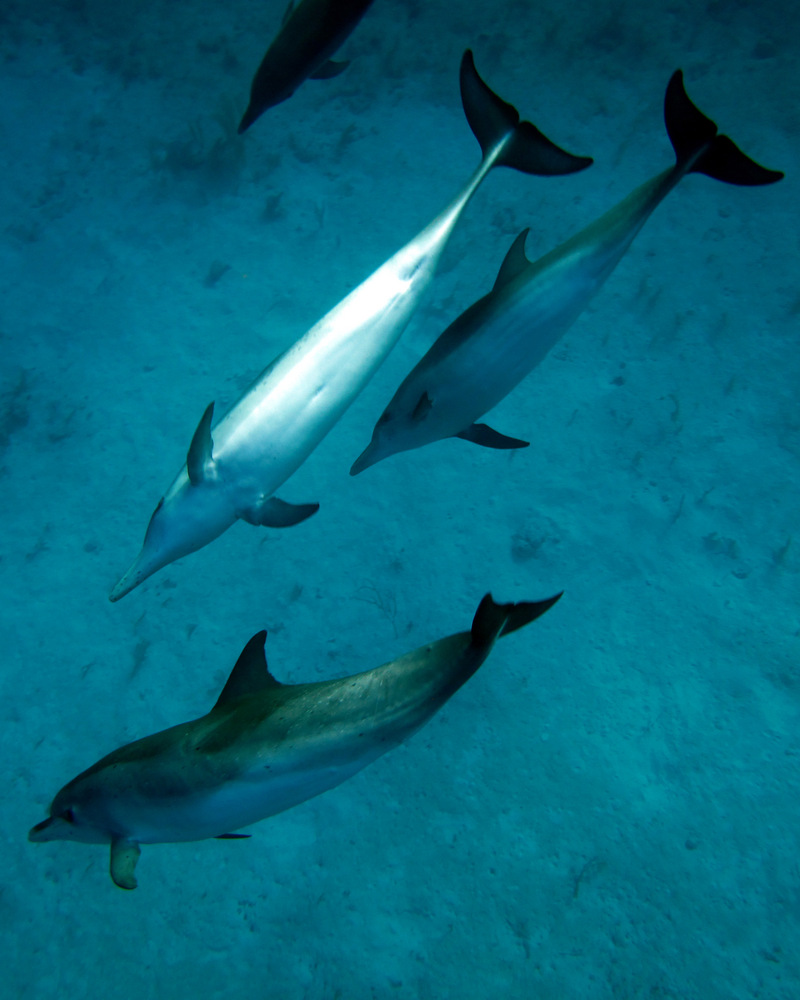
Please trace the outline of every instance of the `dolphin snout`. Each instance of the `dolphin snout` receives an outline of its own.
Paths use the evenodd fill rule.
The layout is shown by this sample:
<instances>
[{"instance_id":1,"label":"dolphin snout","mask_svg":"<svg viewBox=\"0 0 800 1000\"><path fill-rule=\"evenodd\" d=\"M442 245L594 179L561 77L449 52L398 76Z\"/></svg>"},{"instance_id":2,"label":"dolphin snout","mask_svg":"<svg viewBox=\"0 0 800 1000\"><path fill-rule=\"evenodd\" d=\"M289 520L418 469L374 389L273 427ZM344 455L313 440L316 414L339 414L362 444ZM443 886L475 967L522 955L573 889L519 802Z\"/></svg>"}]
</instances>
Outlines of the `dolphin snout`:
<instances>
[{"instance_id":1,"label":"dolphin snout","mask_svg":"<svg viewBox=\"0 0 800 1000\"><path fill-rule=\"evenodd\" d=\"M351 467L350 472L351 477L356 475L378 462L381 458L376 453L375 443L371 442L370 444L355 461Z\"/></svg>"},{"instance_id":2,"label":"dolphin snout","mask_svg":"<svg viewBox=\"0 0 800 1000\"><path fill-rule=\"evenodd\" d=\"M50 817L37 824L29 831L28 838L29 842L46 842L54 838L52 834L53 817Z\"/></svg>"},{"instance_id":3,"label":"dolphin snout","mask_svg":"<svg viewBox=\"0 0 800 1000\"><path fill-rule=\"evenodd\" d=\"M161 564L149 566L144 565L143 551L112 589L109 595L109 601L116 602L134 589L157 570Z\"/></svg>"}]
</instances>

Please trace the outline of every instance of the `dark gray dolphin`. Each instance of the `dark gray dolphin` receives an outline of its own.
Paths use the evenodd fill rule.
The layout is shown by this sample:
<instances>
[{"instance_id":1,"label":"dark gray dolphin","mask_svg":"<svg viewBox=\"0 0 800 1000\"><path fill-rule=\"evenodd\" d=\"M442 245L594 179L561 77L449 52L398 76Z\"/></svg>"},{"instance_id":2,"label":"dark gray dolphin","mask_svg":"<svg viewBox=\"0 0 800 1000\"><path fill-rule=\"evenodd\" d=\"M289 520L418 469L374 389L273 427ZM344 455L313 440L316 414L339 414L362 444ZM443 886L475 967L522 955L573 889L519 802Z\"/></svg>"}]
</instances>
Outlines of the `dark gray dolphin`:
<instances>
[{"instance_id":1,"label":"dark gray dolphin","mask_svg":"<svg viewBox=\"0 0 800 1000\"><path fill-rule=\"evenodd\" d=\"M676 164L648 181L594 223L534 263L525 258L525 229L511 246L491 292L470 306L439 338L402 383L374 428L371 442L350 469L354 475L393 454L453 436L495 449L526 447L527 441L509 437L475 421L499 403L546 355L605 282L655 208L686 174L694 172L736 185L762 185L778 181L784 174L763 168L743 154L728 137L718 134L717 126L693 105L684 89L681 71L675 72L667 88L664 106L666 128L676 154Z\"/></svg>"},{"instance_id":2,"label":"dark gray dolphin","mask_svg":"<svg viewBox=\"0 0 800 1000\"><path fill-rule=\"evenodd\" d=\"M240 134L246 131L264 111L288 99L307 78L323 79L338 75L347 67L348 62L334 63L330 58L350 35L374 0L303 0L295 6L292 0L285 13L282 27L268 49L252 81L250 100L238 129Z\"/></svg>"},{"instance_id":3,"label":"dark gray dolphin","mask_svg":"<svg viewBox=\"0 0 800 1000\"><path fill-rule=\"evenodd\" d=\"M482 665L499 637L520 628L542 615L560 598L560 594L542 601L499 605L487 594L476 611L471 630L435 641L378 668L336 680L296 685L282 685L269 674L264 653L265 632L260 632L246 645L213 709L200 719L179 725L117 749L64 786L53 801L49 817L32 828L28 839L34 842L61 840L111 844L110 876L120 888L133 889L137 884L134 872L142 843L179 842L230 836L231 832L276 814L340 784L421 728Z\"/></svg>"}]
</instances>

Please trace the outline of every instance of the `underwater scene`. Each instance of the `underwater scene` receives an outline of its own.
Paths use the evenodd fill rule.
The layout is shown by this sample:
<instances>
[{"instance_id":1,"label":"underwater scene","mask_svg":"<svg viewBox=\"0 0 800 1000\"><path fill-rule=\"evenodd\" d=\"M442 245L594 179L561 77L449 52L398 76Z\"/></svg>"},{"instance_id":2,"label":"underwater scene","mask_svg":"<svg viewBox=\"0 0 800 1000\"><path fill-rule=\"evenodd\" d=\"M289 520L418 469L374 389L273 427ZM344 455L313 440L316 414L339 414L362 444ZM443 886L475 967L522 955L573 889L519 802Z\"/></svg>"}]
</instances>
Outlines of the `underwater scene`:
<instances>
[{"instance_id":1,"label":"underwater scene","mask_svg":"<svg viewBox=\"0 0 800 1000\"><path fill-rule=\"evenodd\" d=\"M2 187L0 377L2 707L3 873L0 883L0 997L84 1000L488 1000L798 1000L800 980L800 21L788 0L641 3L403 0L185 0L4 0L0 10Z\"/></svg>"}]
</instances>

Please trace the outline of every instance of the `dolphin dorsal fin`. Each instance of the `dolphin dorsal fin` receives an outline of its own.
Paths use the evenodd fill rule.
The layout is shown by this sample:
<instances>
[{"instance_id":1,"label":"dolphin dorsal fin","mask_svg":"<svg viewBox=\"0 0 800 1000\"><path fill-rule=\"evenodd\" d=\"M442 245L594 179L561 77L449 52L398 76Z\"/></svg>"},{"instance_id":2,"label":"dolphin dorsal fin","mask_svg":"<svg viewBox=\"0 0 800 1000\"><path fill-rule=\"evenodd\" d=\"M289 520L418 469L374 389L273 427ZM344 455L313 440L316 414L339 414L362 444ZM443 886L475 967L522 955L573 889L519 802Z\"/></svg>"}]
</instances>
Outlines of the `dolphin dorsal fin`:
<instances>
[{"instance_id":1,"label":"dolphin dorsal fin","mask_svg":"<svg viewBox=\"0 0 800 1000\"><path fill-rule=\"evenodd\" d=\"M213 442L211 432L211 426L214 409L214 401L206 409L198 425L191 442L187 456L187 472L191 485L196 486L213 478L214 469L213 452Z\"/></svg>"},{"instance_id":2,"label":"dolphin dorsal fin","mask_svg":"<svg viewBox=\"0 0 800 1000\"><path fill-rule=\"evenodd\" d=\"M525 242L531 228L527 227L516 238L509 249L499 271L492 291L498 290L518 277L531 263L525 253Z\"/></svg>"},{"instance_id":3,"label":"dolphin dorsal fin","mask_svg":"<svg viewBox=\"0 0 800 1000\"><path fill-rule=\"evenodd\" d=\"M282 686L269 672L264 649L267 631L263 629L249 640L239 657L214 707L216 709L234 699L246 695L255 694L271 687Z\"/></svg>"}]
</instances>

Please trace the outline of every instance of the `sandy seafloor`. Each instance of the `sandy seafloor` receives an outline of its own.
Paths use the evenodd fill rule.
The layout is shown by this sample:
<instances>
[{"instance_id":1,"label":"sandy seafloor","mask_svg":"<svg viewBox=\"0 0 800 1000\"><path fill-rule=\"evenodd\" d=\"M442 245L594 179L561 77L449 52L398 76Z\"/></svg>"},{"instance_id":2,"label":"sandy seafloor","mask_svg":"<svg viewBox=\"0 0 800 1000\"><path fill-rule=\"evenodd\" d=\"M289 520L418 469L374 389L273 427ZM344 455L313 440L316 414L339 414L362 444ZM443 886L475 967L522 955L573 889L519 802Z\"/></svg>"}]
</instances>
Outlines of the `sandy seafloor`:
<instances>
[{"instance_id":1,"label":"sandy seafloor","mask_svg":"<svg viewBox=\"0 0 800 1000\"><path fill-rule=\"evenodd\" d=\"M670 4L481 0L465 5L378 0L341 53L354 61L341 78L308 84L239 139L234 134L254 69L281 19L283 0L66 2L2 4L0 409L3 857L0 885L0 996L48 998L287 998L671 998L794 1000L800 995L800 522L799 22L790 2ZM483 669L417 737L336 790L254 828L251 841L145 846L133 894L110 883L106 847L26 841L60 785L117 745L208 711L246 639L267 626L270 667L282 681L328 678L372 667L427 641L468 627L480 597L535 599L564 588L566 596L544 619L500 643ZM457 97L458 58L469 45L486 80L557 142L597 160L585 174L548 180L496 170L469 205L421 311L376 378L280 496L323 504L315 518L282 533L241 524L112 606L106 594L136 554L151 510L179 468L206 403L229 404L256 373L436 214L466 179L479 157ZM691 175L659 209L599 296L540 368L487 419L497 429L532 441L529 450L502 454L452 440L392 458L354 479L347 472L396 386L441 330L491 284L515 233L530 225L529 255L550 249L673 160L661 117L664 85L681 65L691 98L751 155L788 176L773 188L743 189Z\"/></svg>"}]
</instances>

